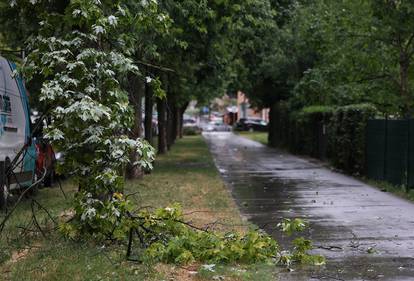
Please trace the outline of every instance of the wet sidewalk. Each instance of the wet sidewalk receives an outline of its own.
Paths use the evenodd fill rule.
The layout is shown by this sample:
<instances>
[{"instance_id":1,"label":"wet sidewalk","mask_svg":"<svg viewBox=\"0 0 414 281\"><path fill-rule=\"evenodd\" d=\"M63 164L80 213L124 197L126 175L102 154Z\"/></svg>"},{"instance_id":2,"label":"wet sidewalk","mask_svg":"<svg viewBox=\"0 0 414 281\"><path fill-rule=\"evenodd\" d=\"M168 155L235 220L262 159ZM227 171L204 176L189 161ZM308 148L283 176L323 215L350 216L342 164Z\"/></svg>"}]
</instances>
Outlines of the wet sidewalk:
<instances>
[{"instance_id":1,"label":"wet sidewalk","mask_svg":"<svg viewBox=\"0 0 414 281\"><path fill-rule=\"evenodd\" d=\"M323 254L327 259L327 265L319 269L299 269L280 278L284 280L414 280L414 204L378 190L352 178L332 171L322 166L319 162L303 159L230 133L205 133L204 135L222 176L227 183L241 211L249 220L265 229L283 244L288 242L275 229L275 224L283 218L305 218L312 227L305 235L311 239L316 247L315 253Z\"/></svg>"}]
</instances>

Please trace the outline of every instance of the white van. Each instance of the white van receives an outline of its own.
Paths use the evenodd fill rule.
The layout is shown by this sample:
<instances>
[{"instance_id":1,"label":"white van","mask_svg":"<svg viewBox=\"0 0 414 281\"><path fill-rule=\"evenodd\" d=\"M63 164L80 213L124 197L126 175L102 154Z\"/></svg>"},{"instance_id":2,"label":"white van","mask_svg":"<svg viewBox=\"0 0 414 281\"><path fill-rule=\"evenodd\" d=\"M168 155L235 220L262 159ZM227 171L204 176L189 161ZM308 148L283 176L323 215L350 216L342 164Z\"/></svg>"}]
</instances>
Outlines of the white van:
<instances>
[{"instance_id":1,"label":"white van","mask_svg":"<svg viewBox=\"0 0 414 281\"><path fill-rule=\"evenodd\" d=\"M35 175L36 150L31 138L30 127L30 113L27 93L22 80L19 76L13 74L16 68L15 64L0 56L0 208L6 207L8 196L11 190L30 186L33 182Z\"/></svg>"}]
</instances>

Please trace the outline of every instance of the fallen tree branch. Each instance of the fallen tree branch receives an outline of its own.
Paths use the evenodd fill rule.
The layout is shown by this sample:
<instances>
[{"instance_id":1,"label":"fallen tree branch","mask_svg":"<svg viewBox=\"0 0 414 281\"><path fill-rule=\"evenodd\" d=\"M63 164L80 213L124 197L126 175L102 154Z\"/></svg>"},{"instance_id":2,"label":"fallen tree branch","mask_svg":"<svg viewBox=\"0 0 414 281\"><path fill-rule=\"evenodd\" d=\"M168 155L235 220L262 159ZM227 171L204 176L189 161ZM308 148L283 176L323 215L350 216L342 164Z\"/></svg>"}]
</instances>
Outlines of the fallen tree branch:
<instances>
[{"instance_id":1,"label":"fallen tree branch","mask_svg":"<svg viewBox=\"0 0 414 281\"><path fill-rule=\"evenodd\" d=\"M32 213L32 217L33 221L37 228L40 232L45 239L46 237L46 236L43 230L37 220L37 218L35 214L34 205L33 200L31 206Z\"/></svg>"},{"instance_id":2,"label":"fallen tree branch","mask_svg":"<svg viewBox=\"0 0 414 281\"><path fill-rule=\"evenodd\" d=\"M18 205L21 201L24 196L33 188L43 181L43 180L46 175L47 171L44 167L44 172L42 177L30 186L25 189L21 194L13 207L6 215L5 217L0 224L0 237L2 233L6 223L10 218L13 213L16 209Z\"/></svg>"}]
</instances>

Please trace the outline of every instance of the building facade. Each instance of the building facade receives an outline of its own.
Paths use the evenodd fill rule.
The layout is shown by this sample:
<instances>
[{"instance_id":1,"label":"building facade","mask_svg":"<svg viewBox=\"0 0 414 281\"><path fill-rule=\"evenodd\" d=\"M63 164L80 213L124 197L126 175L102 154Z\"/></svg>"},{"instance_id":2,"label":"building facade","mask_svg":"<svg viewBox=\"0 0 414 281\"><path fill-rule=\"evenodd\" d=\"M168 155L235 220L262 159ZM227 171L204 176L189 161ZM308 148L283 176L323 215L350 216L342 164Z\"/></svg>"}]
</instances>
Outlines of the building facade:
<instances>
[{"instance_id":1,"label":"building facade","mask_svg":"<svg viewBox=\"0 0 414 281\"><path fill-rule=\"evenodd\" d=\"M243 92L239 91L238 90L237 97L237 103L238 113L237 120L239 120L242 118L259 118L267 122L269 121L269 109L267 108L262 109L252 108L248 98L247 97Z\"/></svg>"}]
</instances>

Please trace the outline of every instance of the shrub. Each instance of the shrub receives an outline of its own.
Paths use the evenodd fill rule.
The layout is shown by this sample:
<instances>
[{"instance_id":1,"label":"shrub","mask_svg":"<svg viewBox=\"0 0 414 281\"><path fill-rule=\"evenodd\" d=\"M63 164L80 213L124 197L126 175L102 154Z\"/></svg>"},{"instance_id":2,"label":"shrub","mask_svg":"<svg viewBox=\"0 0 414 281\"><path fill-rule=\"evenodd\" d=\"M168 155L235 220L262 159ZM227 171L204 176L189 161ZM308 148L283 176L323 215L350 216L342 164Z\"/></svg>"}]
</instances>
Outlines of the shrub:
<instances>
[{"instance_id":1,"label":"shrub","mask_svg":"<svg viewBox=\"0 0 414 281\"><path fill-rule=\"evenodd\" d=\"M334 166L352 174L361 174L365 172L365 130L368 119L375 117L377 113L375 106L368 104L355 104L335 108L330 106L311 106L292 112L287 102L280 102L272 107L270 131L270 144L274 146L284 147L295 153L308 155L319 158L325 158L325 156L331 159Z\"/></svg>"},{"instance_id":2,"label":"shrub","mask_svg":"<svg viewBox=\"0 0 414 281\"><path fill-rule=\"evenodd\" d=\"M311 106L301 109L301 110L291 114L291 127L295 129L295 134L294 132L295 139L289 143L294 146L290 149L297 153L305 154L320 158L324 158L327 145L324 144L327 143L326 127L332 115L333 107L327 106Z\"/></svg>"},{"instance_id":3,"label":"shrub","mask_svg":"<svg viewBox=\"0 0 414 281\"><path fill-rule=\"evenodd\" d=\"M183 127L183 135L191 136L192 135L197 135L201 133L201 130L197 127Z\"/></svg>"},{"instance_id":4,"label":"shrub","mask_svg":"<svg viewBox=\"0 0 414 281\"><path fill-rule=\"evenodd\" d=\"M375 106L368 104L355 104L337 108L332 116L330 124L329 137L329 153L335 166L350 173L356 174L362 174L365 170L365 131L368 119L375 117L377 113Z\"/></svg>"},{"instance_id":5,"label":"shrub","mask_svg":"<svg viewBox=\"0 0 414 281\"><path fill-rule=\"evenodd\" d=\"M273 105L270 111L269 134L269 145L276 147L287 147L290 141L290 120L289 116L290 110L289 103L282 101Z\"/></svg>"}]
</instances>

